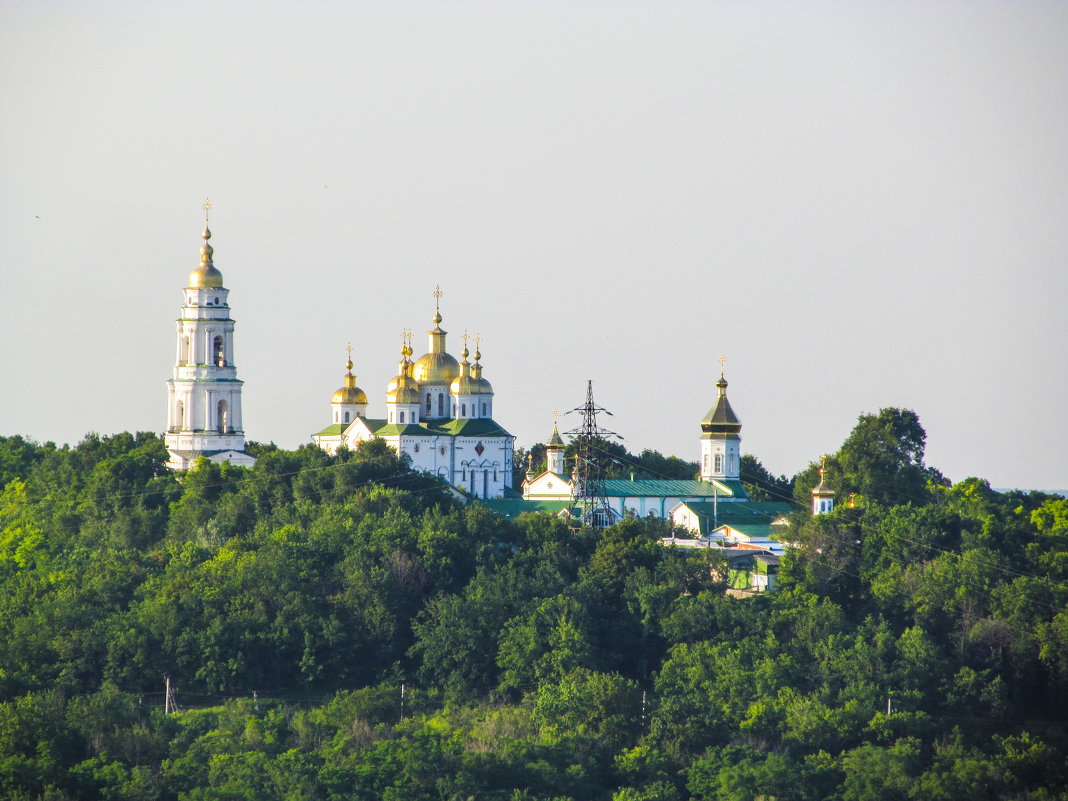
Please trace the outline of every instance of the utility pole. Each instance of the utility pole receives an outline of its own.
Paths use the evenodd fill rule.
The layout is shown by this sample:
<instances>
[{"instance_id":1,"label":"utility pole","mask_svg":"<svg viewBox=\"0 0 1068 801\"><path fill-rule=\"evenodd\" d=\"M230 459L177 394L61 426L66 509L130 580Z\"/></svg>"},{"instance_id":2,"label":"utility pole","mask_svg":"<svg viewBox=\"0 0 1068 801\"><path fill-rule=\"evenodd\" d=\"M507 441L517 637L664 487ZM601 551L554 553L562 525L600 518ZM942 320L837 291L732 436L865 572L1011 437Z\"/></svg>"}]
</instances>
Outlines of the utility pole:
<instances>
[{"instance_id":1,"label":"utility pole","mask_svg":"<svg viewBox=\"0 0 1068 801\"><path fill-rule=\"evenodd\" d=\"M596 442L611 437L621 438L617 433L601 428L597 423L596 417L598 412L612 415L608 410L595 404L593 396L592 380L588 380L585 404L566 413L578 413L583 419L580 426L565 433L576 438L577 450L569 514L583 525L601 529L612 524L614 516L607 499L604 481L604 471Z\"/></svg>"},{"instance_id":2,"label":"utility pole","mask_svg":"<svg viewBox=\"0 0 1068 801\"><path fill-rule=\"evenodd\" d=\"M171 685L169 674L165 676L165 716L177 711L177 705L176 703L173 689Z\"/></svg>"}]
</instances>

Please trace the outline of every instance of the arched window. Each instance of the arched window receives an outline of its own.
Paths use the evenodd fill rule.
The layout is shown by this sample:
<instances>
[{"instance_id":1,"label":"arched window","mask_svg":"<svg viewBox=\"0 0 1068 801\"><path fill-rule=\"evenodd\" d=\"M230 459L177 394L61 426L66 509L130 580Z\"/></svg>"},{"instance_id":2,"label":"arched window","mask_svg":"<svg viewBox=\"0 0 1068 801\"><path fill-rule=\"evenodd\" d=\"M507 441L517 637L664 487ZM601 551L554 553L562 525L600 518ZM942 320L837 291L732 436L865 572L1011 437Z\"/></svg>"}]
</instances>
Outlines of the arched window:
<instances>
[{"instance_id":1,"label":"arched window","mask_svg":"<svg viewBox=\"0 0 1068 801\"><path fill-rule=\"evenodd\" d=\"M344 422L349 424L350 420L350 412L346 411L344 415Z\"/></svg>"},{"instance_id":2,"label":"arched window","mask_svg":"<svg viewBox=\"0 0 1068 801\"><path fill-rule=\"evenodd\" d=\"M177 403L176 410L175 424L174 428L179 431L184 428L184 403L180 399Z\"/></svg>"},{"instance_id":3,"label":"arched window","mask_svg":"<svg viewBox=\"0 0 1068 801\"><path fill-rule=\"evenodd\" d=\"M722 472L722 456L720 453L716 453L714 457L714 472L718 473Z\"/></svg>"},{"instance_id":4,"label":"arched window","mask_svg":"<svg viewBox=\"0 0 1068 801\"><path fill-rule=\"evenodd\" d=\"M487 410L487 405L486 403L482 403L481 408L481 412L482 416L486 416Z\"/></svg>"},{"instance_id":5,"label":"arched window","mask_svg":"<svg viewBox=\"0 0 1068 801\"><path fill-rule=\"evenodd\" d=\"M216 336L213 341L213 362L215 365L220 367L225 366L223 336Z\"/></svg>"},{"instance_id":6,"label":"arched window","mask_svg":"<svg viewBox=\"0 0 1068 801\"><path fill-rule=\"evenodd\" d=\"M190 353L190 339L188 335L185 335L181 341L180 365L186 365L189 363Z\"/></svg>"},{"instance_id":7,"label":"arched window","mask_svg":"<svg viewBox=\"0 0 1068 801\"><path fill-rule=\"evenodd\" d=\"M217 407L217 415L216 420L218 433L229 433L228 407L226 400L219 400Z\"/></svg>"},{"instance_id":8,"label":"arched window","mask_svg":"<svg viewBox=\"0 0 1068 801\"><path fill-rule=\"evenodd\" d=\"M462 404L461 405L461 415L462 417L466 417L467 413L466 408L466 403Z\"/></svg>"},{"instance_id":9,"label":"arched window","mask_svg":"<svg viewBox=\"0 0 1068 801\"><path fill-rule=\"evenodd\" d=\"M438 399L438 416L444 416L444 394L439 392Z\"/></svg>"},{"instance_id":10,"label":"arched window","mask_svg":"<svg viewBox=\"0 0 1068 801\"><path fill-rule=\"evenodd\" d=\"M404 422L405 424L405 413L403 410L399 412L399 422L403 424Z\"/></svg>"},{"instance_id":11,"label":"arched window","mask_svg":"<svg viewBox=\"0 0 1068 801\"><path fill-rule=\"evenodd\" d=\"M426 396L426 413L429 417L432 411L432 398L431 393L428 392Z\"/></svg>"}]
</instances>

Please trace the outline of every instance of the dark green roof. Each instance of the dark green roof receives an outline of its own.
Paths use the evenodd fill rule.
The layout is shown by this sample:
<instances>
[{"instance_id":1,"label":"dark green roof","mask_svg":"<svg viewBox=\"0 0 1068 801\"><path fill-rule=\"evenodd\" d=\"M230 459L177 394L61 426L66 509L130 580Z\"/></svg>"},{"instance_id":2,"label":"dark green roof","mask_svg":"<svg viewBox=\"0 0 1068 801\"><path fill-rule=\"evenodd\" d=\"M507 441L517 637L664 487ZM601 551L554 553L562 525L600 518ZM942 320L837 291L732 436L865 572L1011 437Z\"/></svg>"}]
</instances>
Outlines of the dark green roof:
<instances>
[{"instance_id":1,"label":"dark green roof","mask_svg":"<svg viewBox=\"0 0 1068 801\"><path fill-rule=\"evenodd\" d=\"M726 497L709 482L694 480L634 480L609 479L604 482L606 495L613 497L701 497L712 498L717 495L721 498ZM731 500L747 500L748 496L740 481L724 480L719 482L729 487L733 493Z\"/></svg>"},{"instance_id":2,"label":"dark green roof","mask_svg":"<svg viewBox=\"0 0 1068 801\"><path fill-rule=\"evenodd\" d=\"M684 505L698 516L699 532L703 535L709 534L715 522L716 526L728 525L752 537L759 539L770 538L774 530L772 522L776 519L792 512L795 508L792 504L784 502L716 503L709 501L686 501Z\"/></svg>"}]
</instances>

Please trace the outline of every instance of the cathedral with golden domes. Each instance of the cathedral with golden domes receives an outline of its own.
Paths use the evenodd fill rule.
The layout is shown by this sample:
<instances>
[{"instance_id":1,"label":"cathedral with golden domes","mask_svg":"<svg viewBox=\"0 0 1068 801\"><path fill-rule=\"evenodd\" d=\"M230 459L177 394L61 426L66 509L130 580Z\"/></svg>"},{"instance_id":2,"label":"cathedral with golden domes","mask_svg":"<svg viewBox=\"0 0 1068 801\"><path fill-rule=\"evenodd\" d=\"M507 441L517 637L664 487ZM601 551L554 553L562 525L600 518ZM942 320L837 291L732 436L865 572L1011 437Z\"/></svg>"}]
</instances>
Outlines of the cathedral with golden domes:
<instances>
[{"instance_id":1,"label":"cathedral with golden domes","mask_svg":"<svg viewBox=\"0 0 1068 801\"><path fill-rule=\"evenodd\" d=\"M343 386L334 393L331 402L331 424L312 436L317 445L332 454L342 447L355 448L358 443L373 438L382 438L398 452L407 455L413 467L438 476L473 498L501 498L511 490L514 437L493 420L493 387L482 375L480 338L476 337L474 354L469 352L466 333L460 361L446 351L446 331L441 328L440 289L435 290L434 328L428 332L428 352L413 362L409 333L404 336L397 372L386 388L385 417L368 417L368 395L356 385L350 349Z\"/></svg>"}]
</instances>

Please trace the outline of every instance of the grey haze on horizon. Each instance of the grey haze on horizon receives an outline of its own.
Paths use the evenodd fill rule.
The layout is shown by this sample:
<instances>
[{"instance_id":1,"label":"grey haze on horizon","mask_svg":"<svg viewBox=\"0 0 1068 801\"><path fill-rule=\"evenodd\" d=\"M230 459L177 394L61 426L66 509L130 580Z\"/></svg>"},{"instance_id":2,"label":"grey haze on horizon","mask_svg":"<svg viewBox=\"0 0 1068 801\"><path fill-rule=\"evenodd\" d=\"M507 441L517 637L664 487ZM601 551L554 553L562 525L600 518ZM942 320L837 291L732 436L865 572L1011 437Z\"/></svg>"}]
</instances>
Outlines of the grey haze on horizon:
<instances>
[{"instance_id":1,"label":"grey haze on horizon","mask_svg":"<svg viewBox=\"0 0 1068 801\"><path fill-rule=\"evenodd\" d=\"M696 459L700 419L712 404L723 352L730 400L743 423L743 447L776 473L791 474L839 446L860 415L889 405L915 409L928 433L927 461L956 481L975 474L1000 487L1068 487L1068 3L400 3L0 2L0 252L4 252L0 364L0 434L76 443L87 431L162 430L181 290L198 259L205 196L211 196L214 258L231 292L247 437L295 448L328 423L330 394L341 384L347 342L374 415L383 410L385 385L396 370L402 329L413 329L416 357L425 351L437 283L451 353L459 354L463 330L481 334L484 374L496 388L496 417L524 447L549 437L554 410L580 405L588 378L628 447Z\"/></svg>"}]
</instances>

